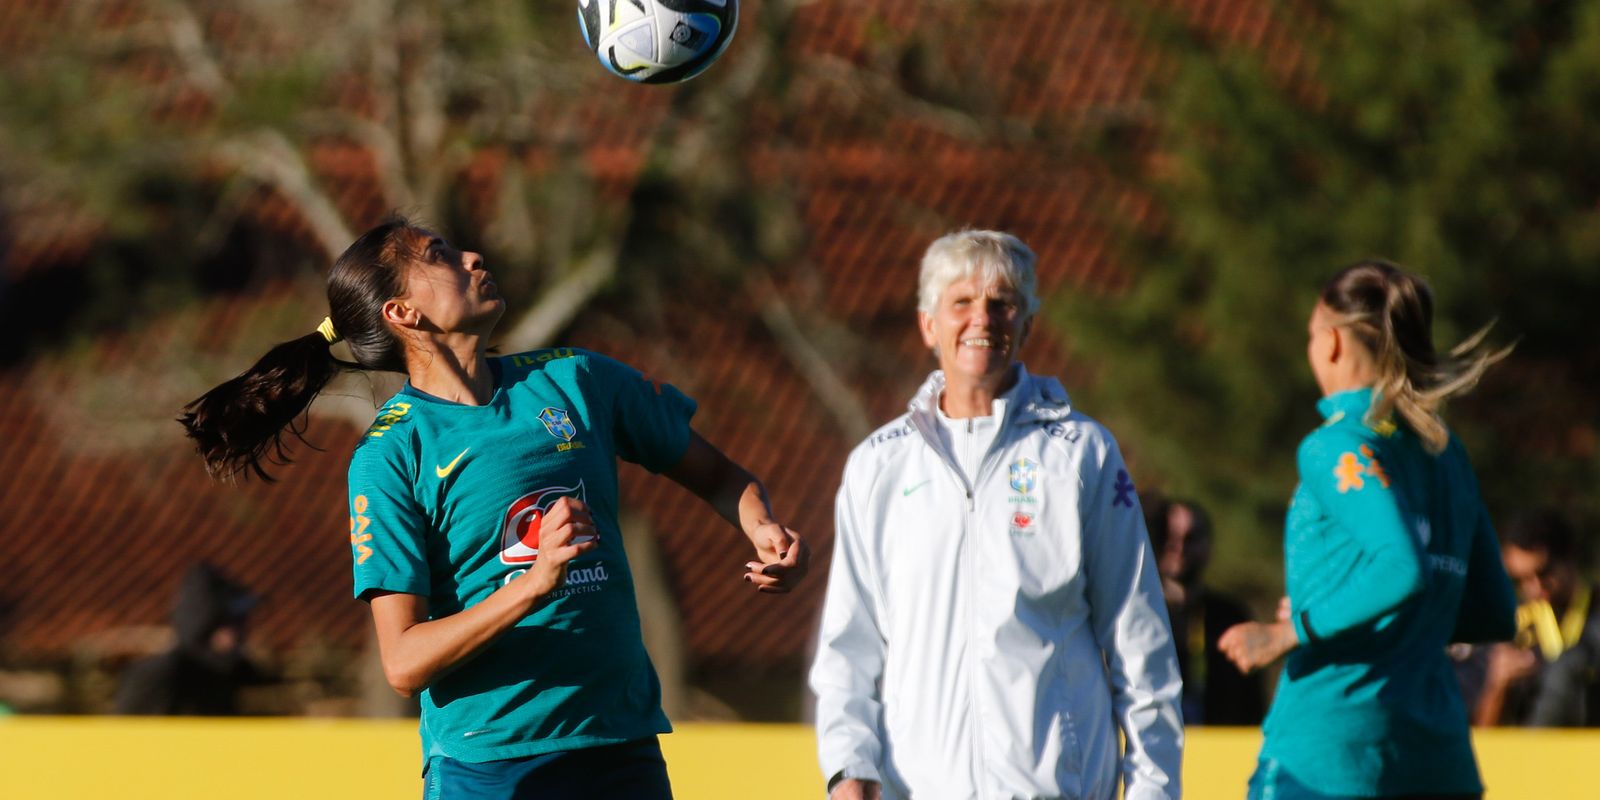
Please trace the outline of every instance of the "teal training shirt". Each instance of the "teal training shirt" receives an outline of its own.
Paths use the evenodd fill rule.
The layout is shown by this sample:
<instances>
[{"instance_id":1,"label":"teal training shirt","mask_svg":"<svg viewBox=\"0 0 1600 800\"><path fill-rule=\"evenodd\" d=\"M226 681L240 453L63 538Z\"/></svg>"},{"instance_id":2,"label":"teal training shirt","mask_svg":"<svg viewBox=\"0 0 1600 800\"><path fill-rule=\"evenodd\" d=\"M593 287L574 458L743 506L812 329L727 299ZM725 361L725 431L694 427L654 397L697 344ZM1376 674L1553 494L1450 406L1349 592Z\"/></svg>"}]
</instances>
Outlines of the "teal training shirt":
<instances>
[{"instance_id":1,"label":"teal training shirt","mask_svg":"<svg viewBox=\"0 0 1600 800\"><path fill-rule=\"evenodd\" d=\"M1445 648L1452 641L1508 640L1514 631L1515 599L1475 477L1461 444L1452 437L1443 454L1431 456L1409 429L1386 422L1371 426L1364 421L1374 393L1366 388L1325 397L1318 405L1326 423L1303 440L1298 453L1299 484L1288 512L1285 541L1286 583L1300 646L1288 655L1265 727L1262 759L1313 790L1346 797L1419 793L1474 793L1483 791L1470 743L1467 714Z\"/></svg>"},{"instance_id":2,"label":"teal training shirt","mask_svg":"<svg viewBox=\"0 0 1600 800\"><path fill-rule=\"evenodd\" d=\"M660 685L643 645L633 585L618 523L618 456L658 473L675 465L688 447L694 401L607 356L563 347L491 359L497 385L486 406L457 405L406 386L385 405L354 451L349 472L354 594L366 600L374 590L424 595L435 620L469 608L527 569L536 557L541 516L559 496L574 496L588 504L600 536L597 548L571 562L566 583L485 650L436 679L421 695L423 752L478 763L629 741L671 730L660 708Z\"/></svg>"}]
</instances>

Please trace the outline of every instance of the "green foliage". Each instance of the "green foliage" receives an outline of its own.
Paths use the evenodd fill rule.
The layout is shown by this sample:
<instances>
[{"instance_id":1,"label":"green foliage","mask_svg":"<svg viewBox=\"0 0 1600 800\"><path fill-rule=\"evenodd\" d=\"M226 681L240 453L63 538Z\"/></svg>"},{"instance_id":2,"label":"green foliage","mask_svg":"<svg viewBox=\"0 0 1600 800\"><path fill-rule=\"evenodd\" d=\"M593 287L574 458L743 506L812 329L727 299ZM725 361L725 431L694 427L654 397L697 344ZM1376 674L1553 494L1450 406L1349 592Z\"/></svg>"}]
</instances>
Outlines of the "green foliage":
<instances>
[{"instance_id":1,"label":"green foliage","mask_svg":"<svg viewBox=\"0 0 1600 800\"><path fill-rule=\"evenodd\" d=\"M1121 178L1151 195L1161 216L1155 231L1115 219L1134 280L1115 302L1067 298L1057 318L1102 376L1089 393L1140 460L1140 471L1171 491L1199 498L1219 519L1218 579L1269 594L1280 580L1276 564L1283 509L1294 484L1294 443L1316 424L1314 388L1304 361L1305 322L1322 281L1360 257L1388 257L1429 278L1438 298L1436 341L1445 349L1498 316L1497 338L1520 337L1518 353L1449 416L1472 451L1493 513L1500 516L1541 504L1560 504L1579 520L1600 520L1600 506L1585 490L1600 477L1594 446L1597 348L1579 324L1600 294L1600 82L1600 8L1591 4L1435 0L1382 3L1336 1L1275 6L1265 44L1231 44L1156 11L1146 33L1164 64L1153 84L1148 137L1108 128L1094 150Z\"/></svg>"}]
</instances>

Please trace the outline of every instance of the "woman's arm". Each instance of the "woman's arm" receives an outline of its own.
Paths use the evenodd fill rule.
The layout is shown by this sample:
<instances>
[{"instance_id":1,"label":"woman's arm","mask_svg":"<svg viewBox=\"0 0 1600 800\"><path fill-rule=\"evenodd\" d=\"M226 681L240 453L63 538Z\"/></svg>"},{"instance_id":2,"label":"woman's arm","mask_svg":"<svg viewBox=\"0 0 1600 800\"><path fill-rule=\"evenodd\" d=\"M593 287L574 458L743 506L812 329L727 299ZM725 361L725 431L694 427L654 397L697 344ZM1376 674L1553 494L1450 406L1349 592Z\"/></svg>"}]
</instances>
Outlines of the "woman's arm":
<instances>
[{"instance_id":1,"label":"woman's arm","mask_svg":"<svg viewBox=\"0 0 1600 800\"><path fill-rule=\"evenodd\" d=\"M1426 589L1423 548L1411 524L1403 517L1386 465L1382 464L1374 445L1348 433L1326 429L1309 437L1301 448L1298 459L1301 485L1310 491L1325 514L1333 518L1351 546L1359 550L1362 557L1361 566L1325 596L1306 600L1295 596L1291 621L1300 645L1313 644L1364 627L1393 612Z\"/></svg>"},{"instance_id":2,"label":"woman's arm","mask_svg":"<svg viewBox=\"0 0 1600 800\"><path fill-rule=\"evenodd\" d=\"M689 444L682 458L664 474L702 499L727 521L741 530L755 547L758 560L747 563L745 579L767 594L789 592L806 574L809 564L809 549L799 535L775 521L764 486L756 477L722 453L696 432L691 431Z\"/></svg>"},{"instance_id":3,"label":"woman's arm","mask_svg":"<svg viewBox=\"0 0 1600 800\"><path fill-rule=\"evenodd\" d=\"M874 800L880 796L885 740L882 722L881 684L887 648L880 602L884 588L874 561L870 542L878 540L883 532L864 525L873 471L863 467L863 459L853 457L847 466L836 498L834 554L826 585L815 657L808 677L816 697L815 724L820 764L828 780L831 800Z\"/></svg>"},{"instance_id":4,"label":"woman's arm","mask_svg":"<svg viewBox=\"0 0 1600 800\"><path fill-rule=\"evenodd\" d=\"M1496 726L1502 723L1505 702L1512 686L1523 682L1539 671L1539 659L1532 651L1505 643L1493 644L1489 651L1484 684L1472 712L1472 724L1479 726ZM1523 720L1505 720L1509 724L1521 724Z\"/></svg>"},{"instance_id":5,"label":"woman's arm","mask_svg":"<svg viewBox=\"0 0 1600 800\"><path fill-rule=\"evenodd\" d=\"M1510 640L1516 633L1517 596L1504 567L1499 543L1487 511L1480 501L1468 562L1466 581L1451 641L1474 644ZM1475 480L1471 488L1476 492Z\"/></svg>"},{"instance_id":6,"label":"woman's arm","mask_svg":"<svg viewBox=\"0 0 1600 800\"><path fill-rule=\"evenodd\" d=\"M377 590L368 595L386 679L399 694L410 698L434 682L439 676L472 657L528 615L541 600L565 582L567 562L597 546L596 538L577 544L568 544L574 536L599 535L585 505L574 498L559 498L540 522L540 555L528 571L491 594L488 598L458 613L429 621L427 599L421 595Z\"/></svg>"},{"instance_id":7,"label":"woman's arm","mask_svg":"<svg viewBox=\"0 0 1600 800\"><path fill-rule=\"evenodd\" d=\"M1271 664L1297 647L1299 643L1295 629L1289 621L1282 620L1272 623L1244 622L1230 627L1218 640L1217 647L1243 673L1247 674Z\"/></svg>"},{"instance_id":8,"label":"woman's arm","mask_svg":"<svg viewBox=\"0 0 1600 800\"><path fill-rule=\"evenodd\" d=\"M1386 470L1373 446L1359 437L1330 429L1308 436L1297 454L1300 485L1310 492L1324 512L1338 521L1340 528L1365 557L1362 569L1313 605L1296 598L1288 619L1270 623L1247 622L1233 626L1219 638L1218 647L1241 671L1248 673L1270 664L1295 649L1360 628L1401 607L1425 589L1422 548L1401 513Z\"/></svg>"}]
</instances>

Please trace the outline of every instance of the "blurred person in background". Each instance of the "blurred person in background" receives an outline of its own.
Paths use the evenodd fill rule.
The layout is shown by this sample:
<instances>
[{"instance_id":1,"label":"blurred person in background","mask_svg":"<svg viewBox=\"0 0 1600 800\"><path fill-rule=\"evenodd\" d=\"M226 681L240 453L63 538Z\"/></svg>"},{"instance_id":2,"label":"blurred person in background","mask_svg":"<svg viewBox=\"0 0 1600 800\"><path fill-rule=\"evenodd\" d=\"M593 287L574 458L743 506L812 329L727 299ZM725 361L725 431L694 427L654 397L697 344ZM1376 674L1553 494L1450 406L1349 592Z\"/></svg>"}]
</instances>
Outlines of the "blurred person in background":
<instances>
[{"instance_id":1,"label":"blurred person in background","mask_svg":"<svg viewBox=\"0 0 1600 800\"><path fill-rule=\"evenodd\" d=\"M935 240L922 259L919 284L919 329L938 364L901 416L873 434L849 456L836 502L836 540L812 677L821 767L832 798L972 797L1091 798L1142 800L1179 797L1182 733L1180 679L1157 572L1132 482L1111 432L1073 407L1057 379L1032 375L1016 358L1038 308L1034 252L1010 234L967 230Z\"/></svg>"},{"instance_id":2,"label":"blurred person in background","mask_svg":"<svg viewBox=\"0 0 1600 800\"><path fill-rule=\"evenodd\" d=\"M1271 623L1244 623L1225 632L1219 646L1243 670L1259 669L1288 654L1264 728L1264 741L1248 795L1255 800L1348 797L1477 798L1484 792L1471 745L1466 709L1445 651L1447 643L1509 640L1514 630L1515 599L1466 453L1436 412L1443 400L1466 391L1510 349L1489 352L1480 347L1486 328L1447 356L1438 355L1432 341L1433 298L1424 282L1386 262L1366 261L1342 270L1325 285L1309 321L1308 361L1324 397L1317 403L1325 423L1302 440L1297 458L1300 481L1288 513L1284 545L1289 619Z\"/></svg>"},{"instance_id":3,"label":"blurred person in background","mask_svg":"<svg viewBox=\"0 0 1600 800\"><path fill-rule=\"evenodd\" d=\"M1259 725L1266 708L1261 673L1241 673L1216 646L1223 632L1252 618L1245 604L1204 584L1204 574L1212 555L1213 537L1210 517L1198 504L1184 500L1170 499L1157 492L1141 494L1141 504L1156 559L1183 682L1183 718L1186 725Z\"/></svg>"},{"instance_id":4,"label":"blurred person in background","mask_svg":"<svg viewBox=\"0 0 1600 800\"><path fill-rule=\"evenodd\" d=\"M1581 560L1573 530L1559 512L1545 510L1519 515L1501 529L1502 554L1506 569L1518 588L1523 604L1516 610L1517 630L1515 642L1498 644L1488 650L1483 686L1473 720L1479 725L1600 726L1600 607L1593 602L1594 588L1582 575Z\"/></svg>"},{"instance_id":5,"label":"blurred person in background","mask_svg":"<svg viewBox=\"0 0 1600 800\"><path fill-rule=\"evenodd\" d=\"M171 618L176 641L169 650L131 664L122 676L115 701L115 713L133 715L223 716L239 714L238 692L242 687L262 683L265 678L245 654L246 621L258 598L211 566L203 563L192 567L181 581Z\"/></svg>"},{"instance_id":6,"label":"blurred person in background","mask_svg":"<svg viewBox=\"0 0 1600 800\"><path fill-rule=\"evenodd\" d=\"M248 371L192 402L182 420L213 475L264 474L264 460L282 461L283 435L337 370L345 367L402 372L409 379L358 441L350 466L350 532L356 597L369 602L386 677L402 696L420 695L426 796L488 798L667 798L672 794L656 736L671 729L660 707L660 684L644 648L632 581L618 523L618 457L666 475L703 499L747 537L757 552L742 578L760 593L786 593L805 575L808 559L805 543L775 520L762 484L690 428L696 403L674 388L599 354L565 347L492 358L485 351L507 304L480 258L399 217L363 233L336 262L329 275L330 316L315 333L277 346ZM357 364L336 362L329 349L342 336Z\"/></svg>"}]
</instances>

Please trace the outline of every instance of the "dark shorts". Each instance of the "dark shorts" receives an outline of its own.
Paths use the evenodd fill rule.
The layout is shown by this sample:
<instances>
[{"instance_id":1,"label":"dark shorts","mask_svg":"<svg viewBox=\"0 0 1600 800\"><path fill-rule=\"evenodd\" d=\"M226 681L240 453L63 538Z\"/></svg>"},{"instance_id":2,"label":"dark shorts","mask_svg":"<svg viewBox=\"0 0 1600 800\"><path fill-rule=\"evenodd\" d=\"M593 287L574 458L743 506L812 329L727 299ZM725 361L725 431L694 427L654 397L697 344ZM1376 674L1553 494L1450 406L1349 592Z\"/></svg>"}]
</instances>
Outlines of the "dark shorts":
<instances>
[{"instance_id":1,"label":"dark shorts","mask_svg":"<svg viewBox=\"0 0 1600 800\"><path fill-rule=\"evenodd\" d=\"M1279 766L1274 760L1266 759L1260 761L1248 784L1248 800L1367 800L1362 798L1326 794L1312 789L1297 781ZM1481 800L1482 794L1415 794L1383 796L1384 800Z\"/></svg>"},{"instance_id":2,"label":"dark shorts","mask_svg":"<svg viewBox=\"0 0 1600 800\"><path fill-rule=\"evenodd\" d=\"M657 737L632 742L545 754L525 758L476 763L465 762L441 756L430 759L424 774L424 800L632 800L671 800L672 793Z\"/></svg>"}]
</instances>

